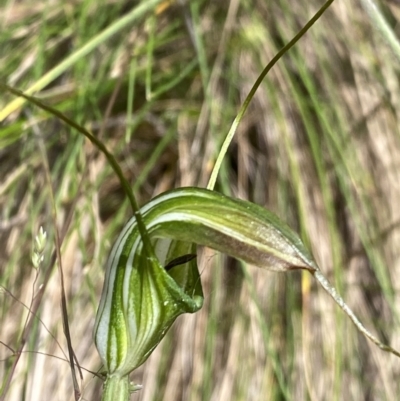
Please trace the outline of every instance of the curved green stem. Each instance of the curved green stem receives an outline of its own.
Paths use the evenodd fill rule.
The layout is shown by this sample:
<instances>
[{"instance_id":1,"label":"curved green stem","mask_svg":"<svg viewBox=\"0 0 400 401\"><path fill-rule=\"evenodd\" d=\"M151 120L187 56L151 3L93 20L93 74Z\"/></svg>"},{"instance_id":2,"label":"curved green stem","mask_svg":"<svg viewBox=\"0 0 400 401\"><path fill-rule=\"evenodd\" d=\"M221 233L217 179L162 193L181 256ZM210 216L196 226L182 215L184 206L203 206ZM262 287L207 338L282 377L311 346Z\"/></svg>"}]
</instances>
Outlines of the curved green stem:
<instances>
[{"instance_id":1,"label":"curved green stem","mask_svg":"<svg viewBox=\"0 0 400 401\"><path fill-rule=\"evenodd\" d=\"M333 2L335 0L328 0L298 33L294 36L292 40L285 45L272 59L264 69L254 84L242 105L224 141L216 161L207 186L207 189L213 190L215 185L217 176L219 172L223 159L232 140L237 128L245 113L254 95L264 78L281 57L293 47L299 40L314 24L322 15Z\"/></svg>"},{"instance_id":2,"label":"curved green stem","mask_svg":"<svg viewBox=\"0 0 400 401\"><path fill-rule=\"evenodd\" d=\"M56 116L62 121L82 134L94 144L105 156L119 179L124 191L128 197L134 214L137 221L139 232L145 248L149 256L154 257L154 252L148 236L147 231L140 213L140 210L130 185L123 173L121 168L116 160L103 143L90 132L80 125L66 116L56 109L46 104L40 100L6 84L0 82L0 87L8 91L13 94L25 99L42 109Z\"/></svg>"}]
</instances>

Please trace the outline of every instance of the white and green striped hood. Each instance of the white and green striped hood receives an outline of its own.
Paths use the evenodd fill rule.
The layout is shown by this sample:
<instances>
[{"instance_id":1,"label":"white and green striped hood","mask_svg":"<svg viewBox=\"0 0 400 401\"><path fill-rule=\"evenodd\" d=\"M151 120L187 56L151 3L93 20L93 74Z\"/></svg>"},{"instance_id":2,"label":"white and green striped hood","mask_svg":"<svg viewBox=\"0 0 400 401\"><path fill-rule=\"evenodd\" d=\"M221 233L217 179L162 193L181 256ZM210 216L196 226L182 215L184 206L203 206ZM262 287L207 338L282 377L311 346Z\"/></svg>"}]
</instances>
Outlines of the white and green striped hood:
<instances>
[{"instance_id":1,"label":"white and green striped hood","mask_svg":"<svg viewBox=\"0 0 400 401\"><path fill-rule=\"evenodd\" d=\"M202 307L203 298L200 279L195 259L167 271L163 266L182 255L195 253L195 244L204 245L264 268L277 271L296 269L315 270L314 262L296 234L273 214L260 206L224 196L215 192L197 188L182 188L162 194L151 201L141 209L142 217L155 250L156 257L146 254L134 216L124 227L109 256L104 287L95 325L94 334L96 345L108 374L124 376L143 363L163 337L177 316L183 313L194 313Z\"/></svg>"}]
</instances>

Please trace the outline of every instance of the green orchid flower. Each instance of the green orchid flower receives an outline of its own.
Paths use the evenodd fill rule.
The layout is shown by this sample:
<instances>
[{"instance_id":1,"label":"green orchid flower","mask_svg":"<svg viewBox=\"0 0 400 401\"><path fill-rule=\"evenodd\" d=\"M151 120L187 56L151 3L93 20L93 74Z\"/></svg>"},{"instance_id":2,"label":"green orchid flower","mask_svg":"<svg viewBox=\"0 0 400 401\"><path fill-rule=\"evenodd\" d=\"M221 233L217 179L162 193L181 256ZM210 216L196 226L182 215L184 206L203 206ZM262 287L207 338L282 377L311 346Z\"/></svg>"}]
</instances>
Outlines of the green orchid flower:
<instances>
[{"instance_id":1,"label":"green orchid flower","mask_svg":"<svg viewBox=\"0 0 400 401\"><path fill-rule=\"evenodd\" d=\"M272 213L261 207L251 203L227 197L212 191L196 188L183 188L165 193L155 198L140 210L157 258L147 256L141 240L135 217L128 222L115 243L108 260L105 282L95 324L94 337L97 348L108 375L115 381L120 381L145 361L164 336L171 325L180 314L197 312L202 307L203 297L200 278L195 258L186 262L185 255L194 255L196 244L204 245L264 268L277 271L296 269L316 270L312 259L295 233Z\"/></svg>"},{"instance_id":2,"label":"green orchid flower","mask_svg":"<svg viewBox=\"0 0 400 401\"><path fill-rule=\"evenodd\" d=\"M271 212L253 203L228 197L213 191L196 188L182 188L161 194L142 208L140 212L154 251L155 257L148 254L140 236L136 217L132 218L123 229L110 254L102 296L95 323L94 337L97 348L107 373L103 400L127 400L129 396L128 374L145 361L164 336L176 318L183 313L194 313L202 307L203 297L200 278L194 254L196 245L203 245L265 269L281 272L300 269L309 271L350 317L361 331L384 350L400 355L390 347L383 344L366 330L340 296L324 277L297 234Z\"/></svg>"}]
</instances>

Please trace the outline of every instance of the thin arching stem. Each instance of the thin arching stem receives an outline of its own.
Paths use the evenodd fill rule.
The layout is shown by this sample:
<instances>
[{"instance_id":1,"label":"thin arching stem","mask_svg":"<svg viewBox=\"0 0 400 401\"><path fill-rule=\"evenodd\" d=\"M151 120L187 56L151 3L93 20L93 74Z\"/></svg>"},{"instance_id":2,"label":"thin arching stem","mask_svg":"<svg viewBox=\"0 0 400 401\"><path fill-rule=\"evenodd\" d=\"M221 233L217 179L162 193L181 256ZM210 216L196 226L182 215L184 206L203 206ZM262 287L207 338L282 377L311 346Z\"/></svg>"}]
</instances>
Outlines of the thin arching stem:
<instances>
[{"instance_id":1,"label":"thin arching stem","mask_svg":"<svg viewBox=\"0 0 400 401\"><path fill-rule=\"evenodd\" d=\"M207 189L213 190L215 186L216 180L224 157L233 138L237 128L257 90L268 73L284 54L289 51L323 14L333 2L335 0L328 0L297 34L274 56L261 73L252 87L233 122L231 127L222 145L209 180L207 187Z\"/></svg>"},{"instance_id":2,"label":"thin arching stem","mask_svg":"<svg viewBox=\"0 0 400 401\"><path fill-rule=\"evenodd\" d=\"M145 248L150 257L154 257L154 252L143 221L138 204L129 183L125 177L120 166L112 154L108 150L101 140L96 137L89 131L54 108L46 104L40 100L6 84L0 82L0 87L8 91L13 94L24 98L38 107L54 115L69 126L77 130L81 134L91 141L104 155L118 177L125 192L128 197L134 214L137 221L139 232Z\"/></svg>"},{"instance_id":3,"label":"thin arching stem","mask_svg":"<svg viewBox=\"0 0 400 401\"><path fill-rule=\"evenodd\" d=\"M311 272L324 289L334 300L340 307L349 317L355 325L360 332L361 332L369 339L373 342L380 348L384 351L389 352L399 357L400 357L400 353L388 345L383 344L380 340L371 333L361 322L332 285L328 281L319 269L315 270L317 271Z\"/></svg>"}]
</instances>

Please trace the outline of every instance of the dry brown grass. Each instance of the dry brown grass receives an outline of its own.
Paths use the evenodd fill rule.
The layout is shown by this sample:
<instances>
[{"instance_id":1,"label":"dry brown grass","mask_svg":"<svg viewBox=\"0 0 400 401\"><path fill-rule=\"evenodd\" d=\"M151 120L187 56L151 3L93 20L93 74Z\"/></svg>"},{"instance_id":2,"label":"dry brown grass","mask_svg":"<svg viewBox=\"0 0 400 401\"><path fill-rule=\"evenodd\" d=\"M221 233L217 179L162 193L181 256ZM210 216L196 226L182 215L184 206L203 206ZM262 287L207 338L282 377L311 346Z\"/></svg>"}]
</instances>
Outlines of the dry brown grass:
<instances>
[{"instance_id":1,"label":"dry brown grass","mask_svg":"<svg viewBox=\"0 0 400 401\"><path fill-rule=\"evenodd\" d=\"M399 64L357 3L338 0L292 52L280 61L257 93L232 145L222 172L218 189L262 204L279 214L308 241L318 263L362 320L381 337L400 350L400 200ZM209 95L204 96L203 76L198 66L177 85L152 102L145 98L146 47L151 35L148 17L102 46L44 90L41 97L93 129L120 161L127 178L134 184L144 169L149 171L137 192L141 203L173 186L206 184L216 152L240 104L264 66L314 13L321 2L285 2L233 0L226 2L192 2L200 6L199 21L188 6L165 2L158 10L152 77L154 88L173 79L197 55L193 32L199 29L210 72ZM193 401L246 400L397 400L400 393L400 361L366 341L330 299L309 278L298 273L283 275L257 270L205 249L199 256L205 299L204 308L194 316L182 316L146 363L131 375L134 382L143 384L143 390L131 397L135 400ZM8 291L0 292L0 378L5 381L21 341L21 335L32 300L46 284L38 313L42 322L35 321L14 373L6 400L73 400L72 383L68 364L54 356L65 358L60 348L66 350L61 321L59 276L52 260L54 227L38 140L45 140L56 200L58 229L67 228L62 253L73 348L82 367L96 371L100 368L91 333L102 284L105 258L129 212L122 189L101 154L53 119L30 106L12 115L0 131L12 126L19 139L0 150L0 212L0 285ZM51 11L27 1L0 6L2 37L4 70L0 74L22 90L94 34L88 31L83 39L79 35L94 17L104 20L97 29L110 23L106 15L115 11L114 19L131 8L133 4L102 3L74 1L74 5L53 1ZM140 114L129 141L125 143L126 124L130 121L126 108L132 53L139 69L135 86L134 117ZM37 273L30 263L33 239L42 224L50 237L41 270ZM101 381L84 370L81 385L84 400L100 400ZM153 165L148 165L155 148L173 130ZM386 10L394 25L399 8L393 4ZM87 22L78 22L81 8ZM48 30L39 29L46 22Z\"/></svg>"}]
</instances>

